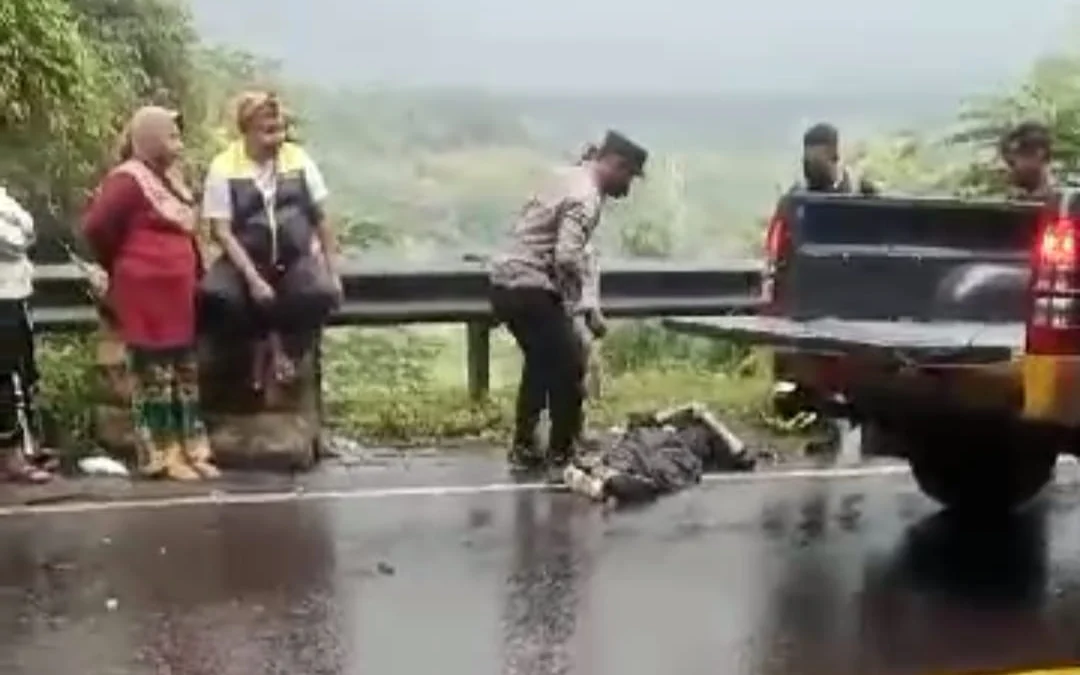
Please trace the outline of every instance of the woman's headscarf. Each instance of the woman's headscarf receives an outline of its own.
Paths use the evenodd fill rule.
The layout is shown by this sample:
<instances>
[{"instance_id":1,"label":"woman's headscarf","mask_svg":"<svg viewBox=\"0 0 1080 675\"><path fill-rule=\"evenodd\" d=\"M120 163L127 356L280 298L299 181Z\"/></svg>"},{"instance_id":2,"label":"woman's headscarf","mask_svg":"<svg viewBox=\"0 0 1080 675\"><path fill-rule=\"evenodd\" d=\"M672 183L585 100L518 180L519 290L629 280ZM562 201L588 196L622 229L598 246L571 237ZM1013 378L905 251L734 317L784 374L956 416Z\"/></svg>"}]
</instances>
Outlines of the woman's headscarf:
<instances>
[{"instance_id":1,"label":"woman's headscarf","mask_svg":"<svg viewBox=\"0 0 1080 675\"><path fill-rule=\"evenodd\" d=\"M163 218L188 231L193 230L196 224L196 215L192 205L194 200L180 172L174 167L169 167L163 176L151 170L149 165L157 156L174 126L180 123L178 112L157 106L145 106L135 111L122 133L118 152L121 162L113 171L127 174L135 179L144 194Z\"/></svg>"},{"instance_id":2,"label":"woman's headscarf","mask_svg":"<svg viewBox=\"0 0 1080 675\"><path fill-rule=\"evenodd\" d=\"M126 161L130 159L139 159L143 161L153 160L175 125L181 124L181 117L179 112L158 106L145 106L136 110L122 131L117 153L119 161Z\"/></svg>"}]
</instances>

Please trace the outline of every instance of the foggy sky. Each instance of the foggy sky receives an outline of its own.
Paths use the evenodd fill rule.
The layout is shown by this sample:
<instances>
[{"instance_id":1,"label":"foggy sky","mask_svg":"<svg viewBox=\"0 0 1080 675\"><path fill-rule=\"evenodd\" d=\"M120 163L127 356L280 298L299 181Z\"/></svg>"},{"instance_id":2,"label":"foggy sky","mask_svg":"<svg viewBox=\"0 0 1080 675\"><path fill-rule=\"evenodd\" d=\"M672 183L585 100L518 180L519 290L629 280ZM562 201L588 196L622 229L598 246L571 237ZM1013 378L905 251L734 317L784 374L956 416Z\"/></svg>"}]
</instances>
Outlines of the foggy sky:
<instances>
[{"instance_id":1,"label":"foggy sky","mask_svg":"<svg viewBox=\"0 0 1080 675\"><path fill-rule=\"evenodd\" d=\"M1037 56L1062 45L1079 0L755 0L737 3L724 0L283 0L193 0L197 23L205 37L281 60L288 74L329 84L449 85L532 90L693 92L798 91L826 86L848 91L992 86L1023 73Z\"/></svg>"}]
</instances>

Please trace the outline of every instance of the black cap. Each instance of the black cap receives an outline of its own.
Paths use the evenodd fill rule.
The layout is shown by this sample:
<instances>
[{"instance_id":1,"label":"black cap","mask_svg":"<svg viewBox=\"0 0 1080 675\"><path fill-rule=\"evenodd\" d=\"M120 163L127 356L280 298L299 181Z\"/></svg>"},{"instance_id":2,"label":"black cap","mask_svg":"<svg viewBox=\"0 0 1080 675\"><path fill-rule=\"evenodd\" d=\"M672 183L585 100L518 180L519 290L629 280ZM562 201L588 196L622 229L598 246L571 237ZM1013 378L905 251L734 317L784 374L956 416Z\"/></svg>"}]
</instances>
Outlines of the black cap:
<instances>
[{"instance_id":1,"label":"black cap","mask_svg":"<svg viewBox=\"0 0 1080 675\"><path fill-rule=\"evenodd\" d=\"M803 143L804 147L819 146L836 146L839 142L839 133L835 126L828 123L817 123L805 131L803 138Z\"/></svg>"},{"instance_id":2,"label":"black cap","mask_svg":"<svg viewBox=\"0 0 1080 675\"><path fill-rule=\"evenodd\" d=\"M635 175L640 176L644 174L644 169L648 156L647 150L616 131L607 131L596 155L601 156L612 154L617 155L627 160L633 168Z\"/></svg>"}]
</instances>

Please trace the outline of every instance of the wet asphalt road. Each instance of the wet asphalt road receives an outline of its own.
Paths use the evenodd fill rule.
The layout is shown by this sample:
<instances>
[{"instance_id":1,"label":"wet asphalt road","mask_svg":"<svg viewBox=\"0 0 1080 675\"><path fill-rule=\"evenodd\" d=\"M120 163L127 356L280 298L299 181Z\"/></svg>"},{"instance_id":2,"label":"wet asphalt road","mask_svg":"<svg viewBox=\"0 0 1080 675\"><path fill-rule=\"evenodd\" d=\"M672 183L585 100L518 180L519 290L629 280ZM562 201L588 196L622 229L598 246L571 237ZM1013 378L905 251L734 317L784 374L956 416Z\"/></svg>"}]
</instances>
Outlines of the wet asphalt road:
<instances>
[{"instance_id":1,"label":"wet asphalt road","mask_svg":"<svg viewBox=\"0 0 1080 675\"><path fill-rule=\"evenodd\" d=\"M935 673L1068 663L1080 660L1080 484L1057 486L1042 506L1011 522L979 527L942 518L903 475L829 480L795 479L713 483L635 511L608 513L571 495L497 489L449 495L380 493L260 504L198 504L0 516L0 673L123 675L397 674L481 675L498 673L839 675L846 673ZM445 464L430 469L361 471L329 478L331 488L487 483L497 472Z\"/></svg>"}]
</instances>

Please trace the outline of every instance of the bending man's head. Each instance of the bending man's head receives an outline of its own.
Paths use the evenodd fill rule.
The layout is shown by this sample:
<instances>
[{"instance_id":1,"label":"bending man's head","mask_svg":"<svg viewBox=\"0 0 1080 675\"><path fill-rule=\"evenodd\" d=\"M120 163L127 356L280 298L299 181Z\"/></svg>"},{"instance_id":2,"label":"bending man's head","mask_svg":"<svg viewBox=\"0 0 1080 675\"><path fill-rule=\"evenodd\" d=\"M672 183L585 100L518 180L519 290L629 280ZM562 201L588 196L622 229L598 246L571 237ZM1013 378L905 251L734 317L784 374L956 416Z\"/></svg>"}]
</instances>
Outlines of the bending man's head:
<instances>
[{"instance_id":1,"label":"bending man's head","mask_svg":"<svg viewBox=\"0 0 1080 675\"><path fill-rule=\"evenodd\" d=\"M634 179L643 176L648 153L644 148L617 132L609 131L602 142L588 160L593 163L601 192L607 196L615 198L622 198L628 194Z\"/></svg>"}]
</instances>

